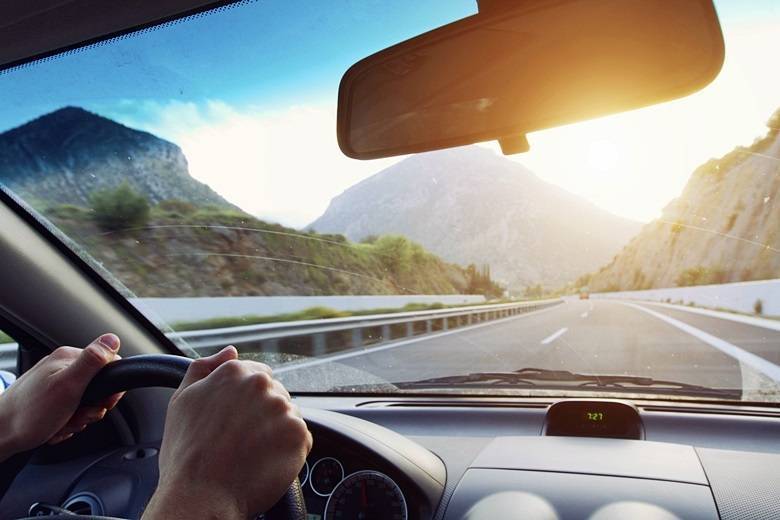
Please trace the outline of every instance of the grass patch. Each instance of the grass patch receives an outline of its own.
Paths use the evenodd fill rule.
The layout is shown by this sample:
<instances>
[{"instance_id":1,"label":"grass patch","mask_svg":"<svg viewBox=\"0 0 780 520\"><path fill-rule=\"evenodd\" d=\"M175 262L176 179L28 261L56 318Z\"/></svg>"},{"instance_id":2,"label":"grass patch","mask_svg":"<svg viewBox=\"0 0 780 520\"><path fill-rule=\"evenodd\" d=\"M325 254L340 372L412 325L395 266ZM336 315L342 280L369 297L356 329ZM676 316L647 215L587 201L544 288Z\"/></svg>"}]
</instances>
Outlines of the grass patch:
<instances>
[{"instance_id":1,"label":"grass patch","mask_svg":"<svg viewBox=\"0 0 780 520\"><path fill-rule=\"evenodd\" d=\"M15 340L10 336L1 331L0 332L0 344L7 343L15 343Z\"/></svg>"}]
</instances>

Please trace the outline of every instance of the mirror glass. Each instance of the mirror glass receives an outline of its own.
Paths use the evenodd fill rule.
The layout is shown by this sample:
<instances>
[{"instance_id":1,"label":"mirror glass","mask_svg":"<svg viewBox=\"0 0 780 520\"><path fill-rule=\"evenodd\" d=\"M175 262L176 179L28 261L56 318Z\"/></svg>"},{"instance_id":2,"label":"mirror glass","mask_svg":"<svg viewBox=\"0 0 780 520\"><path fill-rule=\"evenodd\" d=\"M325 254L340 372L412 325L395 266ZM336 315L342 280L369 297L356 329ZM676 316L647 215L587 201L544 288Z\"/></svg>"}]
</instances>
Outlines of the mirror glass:
<instances>
[{"instance_id":1,"label":"mirror glass","mask_svg":"<svg viewBox=\"0 0 780 520\"><path fill-rule=\"evenodd\" d=\"M707 85L719 73L724 57L723 39L711 0L570 0L562 1L524 2L518 9L484 12L448 25L389 48L360 61L347 71L340 85L338 119L339 146L347 156L366 159L433 150L490 140L518 138L532 131L635 108L687 95Z\"/></svg>"}]
</instances>

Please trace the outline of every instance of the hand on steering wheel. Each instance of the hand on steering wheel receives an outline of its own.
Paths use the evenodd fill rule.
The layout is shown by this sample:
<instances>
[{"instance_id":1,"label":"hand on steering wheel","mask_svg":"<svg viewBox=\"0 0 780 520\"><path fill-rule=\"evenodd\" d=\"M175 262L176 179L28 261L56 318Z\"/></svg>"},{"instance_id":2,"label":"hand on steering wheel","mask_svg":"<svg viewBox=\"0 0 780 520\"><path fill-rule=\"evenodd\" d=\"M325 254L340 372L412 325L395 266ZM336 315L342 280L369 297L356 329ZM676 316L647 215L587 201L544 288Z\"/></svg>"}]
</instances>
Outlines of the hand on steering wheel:
<instances>
[{"instance_id":1,"label":"hand on steering wheel","mask_svg":"<svg viewBox=\"0 0 780 520\"><path fill-rule=\"evenodd\" d=\"M284 387L272 377L271 369L263 364L250 361L238 361L235 348L229 347L214 356L194 361L170 401L160 453L160 484L143 518L203 517L226 518L248 518L259 512L268 511L296 478L311 447L312 440L305 423ZM182 515L183 504L191 504L190 513ZM297 510L289 513L301 514L302 508L296 505ZM291 492L300 495L299 486ZM296 498L292 504L303 504Z\"/></svg>"},{"instance_id":2,"label":"hand on steering wheel","mask_svg":"<svg viewBox=\"0 0 780 520\"><path fill-rule=\"evenodd\" d=\"M169 404L160 456L160 478L157 490L144 514L143 519L214 518L250 518L258 512L266 511L265 518L271 520L305 520L306 510L297 476L312 445L311 435L284 387L272 377L271 369L261 363L238 360L235 348L227 347L215 355L193 361L183 357L162 355L136 356L111 363L100 370L84 392L83 405L100 402L108 396L134 388L155 386L178 387Z\"/></svg>"}]
</instances>

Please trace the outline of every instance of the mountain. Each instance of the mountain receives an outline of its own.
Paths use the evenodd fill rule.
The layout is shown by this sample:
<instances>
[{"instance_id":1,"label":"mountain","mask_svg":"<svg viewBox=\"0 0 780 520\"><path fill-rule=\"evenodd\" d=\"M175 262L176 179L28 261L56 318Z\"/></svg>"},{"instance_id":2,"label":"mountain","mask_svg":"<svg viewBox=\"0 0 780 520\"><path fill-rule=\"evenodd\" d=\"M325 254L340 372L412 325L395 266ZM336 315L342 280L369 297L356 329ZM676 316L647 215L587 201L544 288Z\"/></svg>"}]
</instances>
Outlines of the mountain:
<instances>
[{"instance_id":1,"label":"mountain","mask_svg":"<svg viewBox=\"0 0 780 520\"><path fill-rule=\"evenodd\" d=\"M88 205L90 194L96 190L113 188L125 181L153 203L168 199L178 199L200 205L209 204L226 207L232 207L228 202L206 185L195 180L189 174L186 159L178 146L148 133L132 129L77 107L66 107L45 115L18 127L0 134L0 181L35 206L58 204Z\"/></svg>"},{"instance_id":2,"label":"mountain","mask_svg":"<svg viewBox=\"0 0 780 520\"><path fill-rule=\"evenodd\" d=\"M592 276L590 286L592 290L618 290L681 286L775 278L780 277L780 198L780 109L770 118L768 133L748 147L738 147L721 158L708 161L694 171L680 196L667 205L661 218L646 225L612 261Z\"/></svg>"},{"instance_id":3,"label":"mountain","mask_svg":"<svg viewBox=\"0 0 780 520\"><path fill-rule=\"evenodd\" d=\"M543 181L523 166L480 147L472 146L411 156L351 187L333 199L324 214L309 226L320 232L341 233L354 240L360 240L370 235L401 234L421 244L429 250L449 261L461 264L490 264L494 278L506 283L514 290L540 283L546 286L561 285L607 262L641 228L639 223L617 217L558 187Z\"/></svg>"}]
</instances>

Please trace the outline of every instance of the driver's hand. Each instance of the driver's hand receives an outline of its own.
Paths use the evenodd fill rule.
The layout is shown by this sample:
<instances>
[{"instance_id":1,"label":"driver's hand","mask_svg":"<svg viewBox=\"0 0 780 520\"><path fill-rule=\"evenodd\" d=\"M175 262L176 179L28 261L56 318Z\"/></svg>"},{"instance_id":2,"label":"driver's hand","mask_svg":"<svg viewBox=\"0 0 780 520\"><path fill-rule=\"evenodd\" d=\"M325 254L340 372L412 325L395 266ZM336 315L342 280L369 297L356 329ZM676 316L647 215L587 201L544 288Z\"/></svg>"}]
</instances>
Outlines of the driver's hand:
<instances>
[{"instance_id":1,"label":"driver's hand","mask_svg":"<svg viewBox=\"0 0 780 520\"><path fill-rule=\"evenodd\" d=\"M120 346L120 339L115 334L103 334L84 349L69 347L60 347L44 358L15 381L0 397L0 462L17 453L29 450L48 442L52 444L60 442L82 430L90 423L100 420L106 412L116 405L122 394L112 396L96 406L80 407L80 401L86 387L98 371L112 361L119 358L117 354Z\"/></svg>"},{"instance_id":2,"label":"driver's hand","mask_svg":"<svg viewBox=\"0 0 780 520\"><path fill-rule=\"evenodd\" d=\"M157 490L145 512L144 519L213 518L252 518L254 514L267 511L284 493L299 472L312 445L312 438L303 419L284 387L272 377L272 370L266 365L251 361L238 361L235 347L228 347L216 354L193 362L179 388L170 399L159 460L160 476Z\"/></svg>"}]
</instances>

